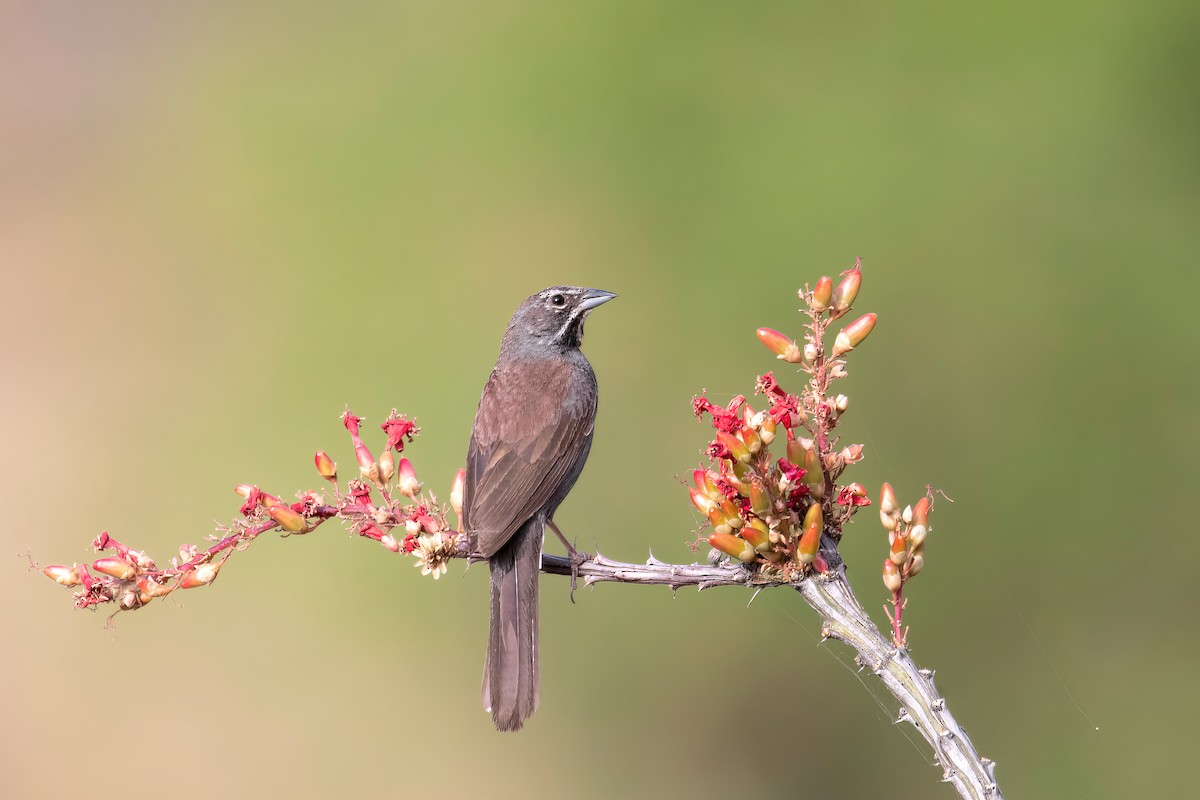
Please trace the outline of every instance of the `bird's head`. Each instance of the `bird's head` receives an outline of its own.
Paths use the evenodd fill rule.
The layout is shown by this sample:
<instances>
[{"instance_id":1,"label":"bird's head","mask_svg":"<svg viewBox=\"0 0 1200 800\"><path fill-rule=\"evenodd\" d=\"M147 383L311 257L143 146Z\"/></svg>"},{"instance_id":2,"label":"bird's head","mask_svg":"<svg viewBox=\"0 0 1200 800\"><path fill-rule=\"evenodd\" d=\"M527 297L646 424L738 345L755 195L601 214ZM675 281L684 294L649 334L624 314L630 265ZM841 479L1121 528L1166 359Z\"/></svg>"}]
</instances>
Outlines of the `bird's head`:
<instances>
[{"instance_id":1,"label":"bird's head","mask_svg":"<svg viewBox=\"0 0 1200 800\"><path fill-rule=\"evenodd\" d=\"M582 341L584 321L591 310L618 296L610 292L595 289L567 286L556 286L545 289L526 298L514 313L505 336L506 345L525 347L578 348Z\"/></svg>"}]
</instances>

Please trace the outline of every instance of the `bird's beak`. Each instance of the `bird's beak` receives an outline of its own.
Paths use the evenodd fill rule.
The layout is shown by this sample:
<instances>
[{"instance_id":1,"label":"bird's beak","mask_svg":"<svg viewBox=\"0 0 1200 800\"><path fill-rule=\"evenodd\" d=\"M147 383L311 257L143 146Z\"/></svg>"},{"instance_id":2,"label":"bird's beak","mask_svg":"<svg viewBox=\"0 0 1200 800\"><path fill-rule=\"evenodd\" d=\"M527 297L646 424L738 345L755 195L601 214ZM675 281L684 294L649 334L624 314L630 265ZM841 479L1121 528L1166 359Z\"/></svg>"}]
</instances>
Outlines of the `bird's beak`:
<instances>
[{"instance_id":1,"label":"bird's beak","mask_svg":"<svg viewBox=\"0 0 1200 800\"><path fill-rule=\"evenodd\" d=\"M594 289L586 289L583 294L578 307L586 311L593 309L617 297L616 294L602 290Z\"/></svg>"}]
</instances>

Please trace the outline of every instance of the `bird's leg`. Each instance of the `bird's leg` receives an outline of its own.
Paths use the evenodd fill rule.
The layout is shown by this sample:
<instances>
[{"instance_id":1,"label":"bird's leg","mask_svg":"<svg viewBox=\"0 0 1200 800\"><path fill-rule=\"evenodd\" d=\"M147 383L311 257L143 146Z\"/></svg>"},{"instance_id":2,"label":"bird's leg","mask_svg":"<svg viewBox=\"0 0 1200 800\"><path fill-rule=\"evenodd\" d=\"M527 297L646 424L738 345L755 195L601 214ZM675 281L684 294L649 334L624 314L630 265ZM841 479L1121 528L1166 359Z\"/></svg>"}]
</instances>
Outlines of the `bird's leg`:
<instances>
[{"instance_id":1,"label":"bird's leg","mask_svg":"<svg viewBox=\"0 0 1200 800\"><path fill-rule=\"evenodd\" d=\"M570 543L559 529L552 519L546 522L566 548L571 566L570 595L571 602L574 603L574 599L573 595L577 585L578 569L581 564L588 559L586 554L582 554Z\"/></svg>"}]
</instances>

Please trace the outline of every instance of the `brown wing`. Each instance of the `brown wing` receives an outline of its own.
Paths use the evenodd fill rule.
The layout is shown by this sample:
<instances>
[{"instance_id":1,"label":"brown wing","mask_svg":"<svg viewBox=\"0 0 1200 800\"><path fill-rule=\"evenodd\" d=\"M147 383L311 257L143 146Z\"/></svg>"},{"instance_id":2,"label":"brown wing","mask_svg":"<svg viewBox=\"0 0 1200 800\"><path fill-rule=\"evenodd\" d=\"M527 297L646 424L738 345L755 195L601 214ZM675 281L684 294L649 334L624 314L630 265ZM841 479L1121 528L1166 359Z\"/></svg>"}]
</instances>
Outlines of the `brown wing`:
<instances>
[{"instance_id":1,"label":"brown wing","mask_svg":"<svg viewBox=\"0 0 1200 800\"><path fill-rule=\"evenodd\" d=\"M521 369L495 370L487 383L479 405L467 460L464 520L467 530L476 537L476 550L488 558L505 545L519 527L557 496L565 481L576 478L580 460L586 456L596 414L595 392L580 384L595 379L568 364L549 362L526 362Z\"/></svg>"}]
</instances>

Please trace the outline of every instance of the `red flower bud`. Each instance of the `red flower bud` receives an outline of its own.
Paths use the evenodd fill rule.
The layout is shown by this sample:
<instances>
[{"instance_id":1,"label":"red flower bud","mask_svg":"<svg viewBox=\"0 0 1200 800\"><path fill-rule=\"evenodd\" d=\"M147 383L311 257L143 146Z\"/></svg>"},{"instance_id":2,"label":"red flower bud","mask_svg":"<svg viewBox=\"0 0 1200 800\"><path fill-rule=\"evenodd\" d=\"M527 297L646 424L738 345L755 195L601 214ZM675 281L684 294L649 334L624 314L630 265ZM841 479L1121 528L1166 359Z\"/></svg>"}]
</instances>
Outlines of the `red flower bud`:
<instances>
[{"instance_id":1,"label":"red flower bud","mask_svg":"<svg viewBox=\"0 0 1200 800\"><path fill-rule=\"evenodd\" d=\"M823 523L822 507L819 503L815 503L809 507L805 515L803 532L797 544L796 551L796 560L803 564L811 564L815 559L818 552Z\"/></svg>"},{"instance_id":2,"label":"red flower bud","mask_svg":"<svg viewBox=\"0 0 1200 800\"><path fill-rule=\"evenodd\" d=\"M82 582L76 566L52 565L44 568L43 573L48 577L60 584L67 587L79 585Z\"/></svg>"},{"instance_id":3,"label":"red flower bud","mask_svg":"<svg viewBox=\"0 0 1200 800\"><path fill-rule=\"evenodd\" d=\"M903 582L897 565L890 558L884 560L882 578L886 588L895 595L901 589Z\"/></svg>"},{"instance_id":4,"label":"red flower bud","mask_svg":"<svg viewBox=\"0 0 1200 800\"><path fill-rule=\"evenodd\" d=\"M459 469L456 473L452 486L450 496L450 501L453 509L457 517L461 520L463 507L465 496L465 477L466 473L465 469Z\"/></svg>"},{"instance_id":5,"label":"red flower bud","mask_svg":"<svg viewBox=\"0 0 1200 800\"><path fill-rule=\"evenodd\" d=\"M878 316L872 312L859 318L839 332L835 340L833 351L833 357L837 358L858 346L872 331Z\"/></svg>"},{"instance_id":6,"label":"red flower bud","mask_svg":"<svg viewBox=\"0 0 1200 800\"><path fill-rule=\"evenodd\" d=\"M217 563L207 563L199 565L194 569L186 572L180 584L180 587L186 589L207 585L214 581L220 569L224 562Z\"/></svg>"},{"instance_id":7,"label":"red flower bud","mask_svg":"<svg viewBox=\"0 0 1200 800\"><path fill-rule=\"evenodd\" d=\"M397 483L397 489L403 494L411 498L415 498L421 489L422 485L417 479L414 468L408 458L402 458L400 462Z\"/></svg>"},{"instance_id":8,"label":"red flower bud","mask_svg":"<svg viewBox=\"0 0 1200 800\"><path fill-rule=\"evenodd\" d=\"M378 460L380 482L386 484L396 472L396 465L392 449L385 449Z\"/></svg>"},{"instance_id":9,"label":"red flower bud","mask_svg":"<svg viewBox=\"0 0 1200 800\"><path fill-rule=\"evenodd\" d=\"M745 563L749 563L755 560L757 553L753 546L745 540L727 533L713 532L708 538L709 543L719 550Z\"/></svg>"},{"instance_id":10,"label":"red flower bud","mask_svg":"<svg viewBox=\"0 0 1200 800\"><path fill-rule=\"evenodd\" d=\"M283 504L270 507L267 511L269 516L287 533L303 533L308 531L309 527L305 517L288 506Z\"/></svg>"},{"instance_id":11,"label":"red flower bud","mask_svg":"<svg viewBox=\"0 0 1200 800\"><path fill-rule=\"evenodd\" d=\"M758 328L757 333L758 337L768 349L779 359L789 363L799 363L803 361L803 356L802 352L795 342L779 332L770 328Z\"/></svg>"},{"instance_id":12,"label":"red flower bud","mask_svg":"<svg viewBox=\"0 0 1200 800\"><path fill-rule=\"evenodd\" d=\"M770 498L764 487L757 482L751 482L749 488L749 495L751 510L756 514L760 516L764 516L770 512Z\"/></svg>"},{"instance_id":13,"label":"red flower bud","mask_svg":"<svg viewBox=\"0 0 1200 800\"><path fill-rule=\"evenodd\" d=\"M744 463L748 463L752 460L752 456L749 450L741 440L734 436L723 431L718 430L716 433L716 443L724 447L730 455L731 459Z\"/></svg>"},{"instance_id":14,"label":"red flower bud","mask_svg":"<svg viewBox=\"0 0 1200 800\"><path fill-rule=\"evenodd\" d=\"M154 579L148 576L142 576L137 579L137 584L140 594L144 595L148 598L161 597L171 593L175 587L169 584L161 583Z\"/></svg>"},{"instance_id":15,"label":"red flower bud","mask_svg":"<svg viewBox=\"0 0 1200 800\"><path fill-rule=\"evenodd\" d=\"M770 544L769 529L764 521L756 517L751 517L740 531L740 536L750 543L757 550L762 553L770 552Z\"/></svg>"},{"instance_id":16,"label":"red flower bud","mask_svg":"<svg viewBox=\"0 0 1200 800\"><path fill-rule=\"evenodd\" d=\"M890 548L890 560L898 566L902 566L908 559L908 540L904 533L900 531L893 531L889 534Z\"/></svg>"},{"instance_id":17,"label":"red flower bud","mask_svg":"<svg viewBox=\"0 0 1200 800\"><path fill-rule=\"evenodd\" d=\"M922 497L913 507L912 522L915 524L928 526L928 518L931 507L931 503L928 497Z\"/></svg>"},{"instance_id":18,"label":"red flower bud","mask_svg":"<svg viewBox=\"0 0 1200 800\"><path fill-rule=\"evenodd\" d=\"M337 477L337 465L325 452L320 450L315 452L314 462L319 475L332 483L336 483Z\"/></svg>"},{"instance_id":19,"label":"red flower bud","mask_svg":"<svg viewBox=\"0 0 1200 800\"><path fill-rule=\"evenodd\" d=\"M108 557L99 559L92 564L92 569L103 574L119 579L126 580L133 578L137 573L137 569L134 565L123 559L115 557Z\"/></svg>"},{"instance_id":20,"label":"red flower bud","mask_svg":"<svg viewBox=\"0 0 1200 800\"><path fill-rule=\"evenodd\" d=\"M843 273L843 277L833 292L832 298L832 318L840 317L850 309L857 296L861 283L861 258L859 258L853 268Z\"/></svg>"},{"instance_id":21,"label":"red flower bud","mask_svg":"<svg viewBox=\"0 0 1200 800\"><path fill-rule=\"evenodd\" d=\"M817 282L812 294L812 297L809 304L812 309L817 312L822 312L829 306L832 296L832 280L827 276L822 276Z\"/></svg>"}]
</instances>

